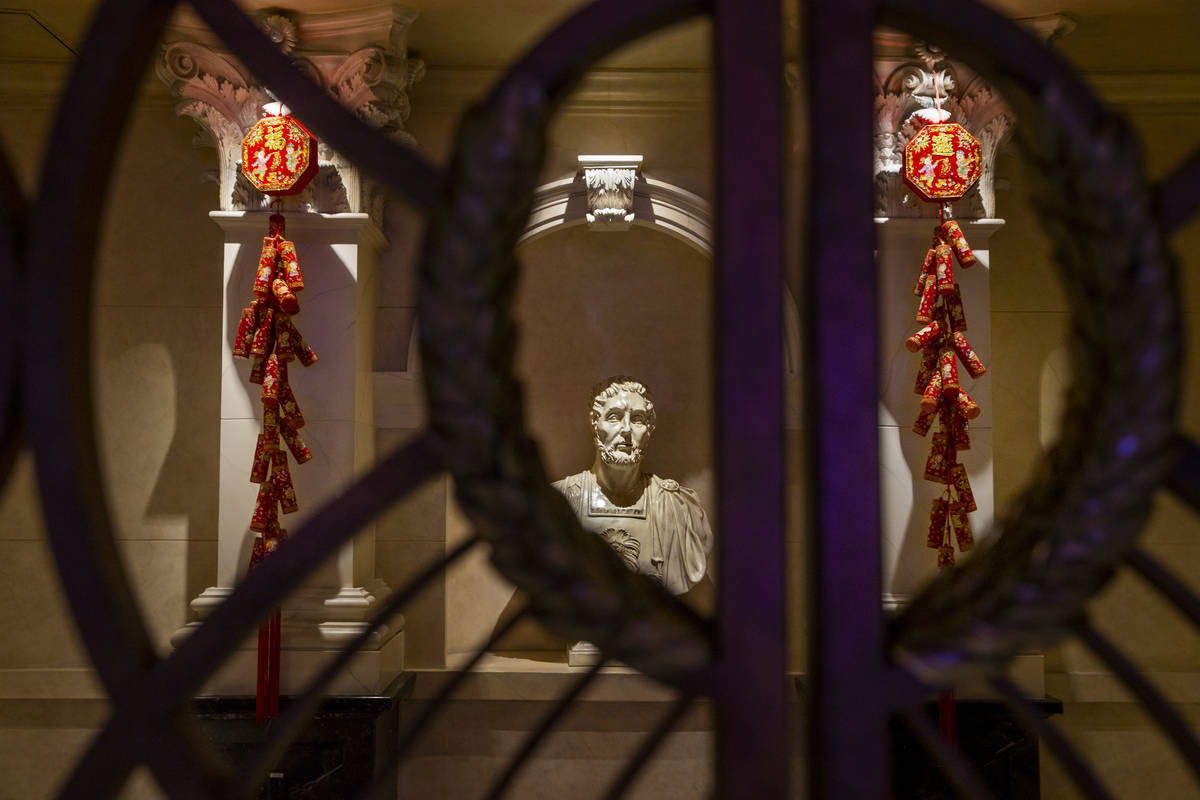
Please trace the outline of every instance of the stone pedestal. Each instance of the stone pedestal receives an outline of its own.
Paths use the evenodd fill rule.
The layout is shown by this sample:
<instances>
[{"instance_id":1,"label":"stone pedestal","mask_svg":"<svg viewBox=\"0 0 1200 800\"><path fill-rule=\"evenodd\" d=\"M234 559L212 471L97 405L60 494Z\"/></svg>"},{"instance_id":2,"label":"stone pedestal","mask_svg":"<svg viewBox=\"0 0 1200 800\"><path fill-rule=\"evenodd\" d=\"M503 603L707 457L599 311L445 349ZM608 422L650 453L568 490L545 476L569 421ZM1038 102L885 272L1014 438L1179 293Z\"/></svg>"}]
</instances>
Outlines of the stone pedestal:
<instances>
[{"instance_id":1,"label":"stone pedestal","mask_svg":"<svg viewBox=\"0 0 1200 800\"><path fill-rule=\"evenodd\" d=\"M287 213L287 237L295 242L305 280L295 326L320 359L307 369L293 362L289 378L307 422L301 433L314 458L303 465L290 465L301 511L280 517L283 527L294 533L307 514L344 490L374 459L372 373L376 257L385 240L367 214ZM227 596L247 568L254 534L247 528L258 486L248 481L251 460L263 418L258 386L247 381L249 362L232 358L232 343L243 306L247 304L269 212L212 212L211 217L225 232L224 261L225 308L223 317L219 535L217 583L191 602L201 619ZM389 589L374 576L374 529L369 526L289 599L283 610L281 693L297 693L332 653L361 632L378 598L386 595ZM398 617L392 628L383 628L329 690L333 694L378 692L395 678L403 666L403 619ZM212 679L203 691L213 694L253 694L255 685L256 641L248 641Z\"/></svg>"},{"instance_id":2,"label":"stone pedestal","mask_svg":"<svg viewBox=\"0 0 1200 800\"><path fill-rule=\"evenodd\" d=\"M401 703L412 693L413 676L408 673L379 694L327 699L314 715L306 729L271 771L265 784L255 796L261 800L284 800L288 798L305 798L311 800L337 800L360 796L396 750ZM193 713L207 739L236 763L244 761L263 743L268 729L255 722L255 703L252 697L204 697L193 701ZM394 780L388 798L397 797ZM284 709L289 700L286 696L280 699Z\"/></svg>"},{"instance_id":3,"label":"stone pedestal","mask_svg":"<svg viewBox=\"0 0 1200 800\"><path fill-rule=\"evenodd\" d=\"M956 703L957 728L959 748L976 770L992 797L1026 800L1036 800L1041 797L1039 747L1037 738L1022 727L1003 703L992 701L968 701ZM892 797L898 800L950 800L959 796L905 723L894 719L891 726ZM1043 698L1033 702L1040 713L1046 717L1063 713L1062 703L1054 698ZM928 703L923 711L937 724L937 703Z\"/></svg>"}]
</instances>

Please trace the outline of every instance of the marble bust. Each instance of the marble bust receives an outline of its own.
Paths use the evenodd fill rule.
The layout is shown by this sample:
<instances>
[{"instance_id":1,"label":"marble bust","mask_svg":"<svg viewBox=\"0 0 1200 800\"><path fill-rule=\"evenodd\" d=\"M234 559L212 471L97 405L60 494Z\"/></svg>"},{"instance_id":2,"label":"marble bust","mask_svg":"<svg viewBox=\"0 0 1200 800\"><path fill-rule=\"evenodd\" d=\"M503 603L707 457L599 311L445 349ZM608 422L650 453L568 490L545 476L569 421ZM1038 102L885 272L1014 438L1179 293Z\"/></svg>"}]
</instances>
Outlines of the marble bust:
<instances>
[{"instance_id":1,"label":"marble bust","mask_svg":"<svg viewBox=\"0 0 1200 800\"><path fill-rule=\"evenodd\" d=\"M610 378L594 386L590 420L594 436L595 455L591 467L554 483L554 487L565 495L585 529L603 537L629 568L655 579L675 595L683 594L704 578L713 537L707 517L695 493L674 480L642 471L641 464L645 449L654 430L656 418L652 397L643 383L624 375Z\"/></svg>"}]
</instances>

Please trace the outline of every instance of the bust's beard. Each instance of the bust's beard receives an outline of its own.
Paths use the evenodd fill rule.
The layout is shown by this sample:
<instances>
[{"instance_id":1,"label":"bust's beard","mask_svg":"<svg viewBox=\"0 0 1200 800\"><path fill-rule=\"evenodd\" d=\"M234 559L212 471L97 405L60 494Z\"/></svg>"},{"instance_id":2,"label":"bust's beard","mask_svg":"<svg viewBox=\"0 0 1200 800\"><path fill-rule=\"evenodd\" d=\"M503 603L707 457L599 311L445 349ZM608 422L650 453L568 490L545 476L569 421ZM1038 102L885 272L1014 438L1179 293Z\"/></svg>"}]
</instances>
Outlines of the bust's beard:
<instances>
[{"instance_id":1,"label":"bust's beard","mask_svg":"<svg viewBox=\"0 0 1200 800\"><path fill-rule=\"evenodd\" d=\"M628 453L617 450L604 443L597 436L595 443L602 462L609 465L628 466L638 464L642 459L644 452L642 448L636 447Z\"/></svg>"}]
</instances>

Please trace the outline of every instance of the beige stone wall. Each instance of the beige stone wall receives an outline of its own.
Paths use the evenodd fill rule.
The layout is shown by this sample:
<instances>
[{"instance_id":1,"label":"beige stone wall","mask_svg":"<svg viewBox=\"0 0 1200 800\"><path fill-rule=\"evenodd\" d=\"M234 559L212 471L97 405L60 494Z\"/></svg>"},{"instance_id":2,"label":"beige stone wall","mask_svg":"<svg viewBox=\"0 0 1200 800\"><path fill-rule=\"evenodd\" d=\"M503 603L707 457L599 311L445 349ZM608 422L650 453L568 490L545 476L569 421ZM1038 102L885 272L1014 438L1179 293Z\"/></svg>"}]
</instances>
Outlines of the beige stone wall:
<instances>
[{"instance_id":1,"label":"beige stone wall","mask_svg":"<svg viewBox=\"0 0 1200 800\"><path fill-rule=\"evenodd\" d=\"M156 644L165 651L169 635L187 619L189 599L209 582L215 565L216 475L216 427L219 378L217 350L202 343L216 341L220 323L219 231L206 219L213 188L201 179L215 164L214 152L193 148L194 124L176 117L165 95L152 94L140 103L130 122L108 194L95 200L107 204L98 251L91 337L79 345L91 349L94 367L92 388L108 498L122 552ZM31 455L21 455L0 506L0 562L8 597L0 612L0 697L41 691L34 677L14 670L83 668L88 664L67 617L43 531ZM0 105L0 134L28 193L33 190L52 118L52 98L18 98Z\"/></svg>"},{"instance_id":2,"label":"beige stone wall","mask_svg":"<svg viewBox=\"0 0 1200 800\"><path fill-rule=\"evenodd\" d=\"M217 165L213 150L193 148L194 124L176 117L164 94L152 92L140 102L131 121L110 192L99 253L92 341L95 399L109 497L127 567L158 645L189 618L188 601L215 580L216 564L221 234L206 216L215 205L215 186L200 177ZM582 396L592 379L626 369L644 376L656 393L662 418L649 466L699 488L713 512L709 397L708 260L662 233L637 229L626 234L599 234L575 227L523 247L526 270L518 308L526 330L520 364L529 384L528 409L553 475L576 470L587 460ZM57 699L98 696L61 595L44 537L31 459L23 455L0 500L0 731L0 774L13 776L12 796L43 797L102 717L101 701L58 703ZM1065 379L1065 302L1013 156L1005 154L997 171L1011 186L999 196L999 213L1008 223L992 240L992 365L997 510L1017 493L1031 465L1055 435L1059 393ZM613 108L570 102L553 127L545 180L574 172L576 154L592 152L642 153L649 175L711 197L706 97L686 75L666 74L660 80L677 80L683 101L669 106L622 101L616 75L608 75ZM1183 768L1138 710L1080 647L1071 644L1048 654L1049 691L1067 701L1066 727L1117 787L1181 798L1191 789ZM1133 576L1121 575L1096 603L1096 625L1132 648L1138 662L1165 685L1192 719L1200 701L1200 638ZM398 506L377 527L377 567L393 587L445 549L447 524L454 525L446 480L438 480ZM451 606L452 578L434 587L407 611L410 664L440 668L454 643L446 615L462 623L462 640L491 628L512 589L492 578L487 602ZM393 251L382 259L379 366L404 372L412 320L413 217L394 210ZM425 151L442 161L461 104L489 83L490 73L433 69L414 93L411 129ZM0 103L0 140L31 192L56 98L10 97ZM1195 112L1143 103L1132 110L1146 141L1150 174L1162 175L1200 140ZM1200 554L1191 513L1164 494L1144 540L1150 550L1200 589ZM789 546L794 668L803 665L802 501L794 489ZM1184 269L1190 352L1197 352L1200 284L1188 273L1200 245L1200 225L1194 222L1175 239ZM1200 403L1194 378L1188 377L1182 428L1193 436L1200 432ZM383 426L376 437L382 453L412 434L410 429ZM1045 797L1066 797L1062 776L1045 759ZM792 431L789 451L798 474L798 434ZM478 577L487 573L476 563L455 574Z\"/></svg>"}]
</instances>

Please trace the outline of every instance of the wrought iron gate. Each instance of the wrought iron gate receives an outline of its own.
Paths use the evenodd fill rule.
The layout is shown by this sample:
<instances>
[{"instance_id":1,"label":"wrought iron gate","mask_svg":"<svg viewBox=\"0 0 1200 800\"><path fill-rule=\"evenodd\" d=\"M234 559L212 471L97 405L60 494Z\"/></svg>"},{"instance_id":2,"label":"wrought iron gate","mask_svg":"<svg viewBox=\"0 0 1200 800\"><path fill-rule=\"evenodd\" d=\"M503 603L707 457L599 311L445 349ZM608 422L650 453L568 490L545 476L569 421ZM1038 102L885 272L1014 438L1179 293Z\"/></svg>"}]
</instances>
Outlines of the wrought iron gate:
<instances>
[{"instance_id":1,"label":"wrought iron gate","mask_svg":"<svg viewBox=\"0 0 1200 800\"><path fill-rule=\"evenodd\" d=\"M99 203L139 78L175 4L166 0L109 0L100 7L64 95L36 199L22 197L8 161L0 158L0 280L6 312L0 334L0 408L6 469L22 439L35 452L47 529L68 600L114 711L64 788L63 797L113 796L136 764L146 764L173 798L229 797L254 786L304 724L341 659L292 704L250 766L239 775L201 744L185 706L205 678L270 609L374 515L433 475L450 471L478 535L384 602L377 626L466 550L486 541L496 567L531 596L529 611L550 629L596 642L605 653L676 687L680 699L610 789L618 797L691 701L705 695L715 702L718 796L784 797L788 784L785 670L783 376L781 301L785 221L781 8L774 2L663 0L585 5L516 63L463 122L451 167L440 172L414 152L377 135L299 73L230 0L192 0L198 13L239 58L340 152L429 212L419 298L430 420L426 434L389 456L317 514L166 659L157 658L117 555L96 454L87 347ZM1200 741L1118 650L1086 622L1085 603L1119 567L1134 569L1200 625L1200 600L1135 543L1159 483L1200 507L1200 447L1175 433L1181 358L1181 317L1166 237L1195 212L1200 153L1159 186L1147 185L1129 129L1097 102L1075 74L1013 24L972 0L807 0L802 24L810 114L838 136L813 138L809 184L822 196L812 207L806 275L812 630L808 752L810 797L885 797L886 722L900 713L964 794L986 796L976 775L915 710L931 686L951 684L962 672L983 671L1089 796L1106 796L1087 765L1002 677L1001 666L1019 649L1079 636L1130 685L1200 776ZM508 305L518 268L512 250L528 213L547 120L579 75L618 45L677 21L704 13L714 18L717 139L715 381L721 571L717 617L707 621L622 567L576 521L548 484L534 444L524 431L512 361L515 332ZM876 487L877 328L871 216L871 30L881 21L943 46L999 86L1022 113L1021 146L1042 167L1044 207L1073 303L1075 353L1080 364L1062 437L987 549L928 587L902 616L886 626L880 607L879 508ZM567 694L496 784L497 797L594 671ZM409 726L398 760L439 706ZM59 305L32 302L59 293Z\"/></svg>"}]
</instances>

